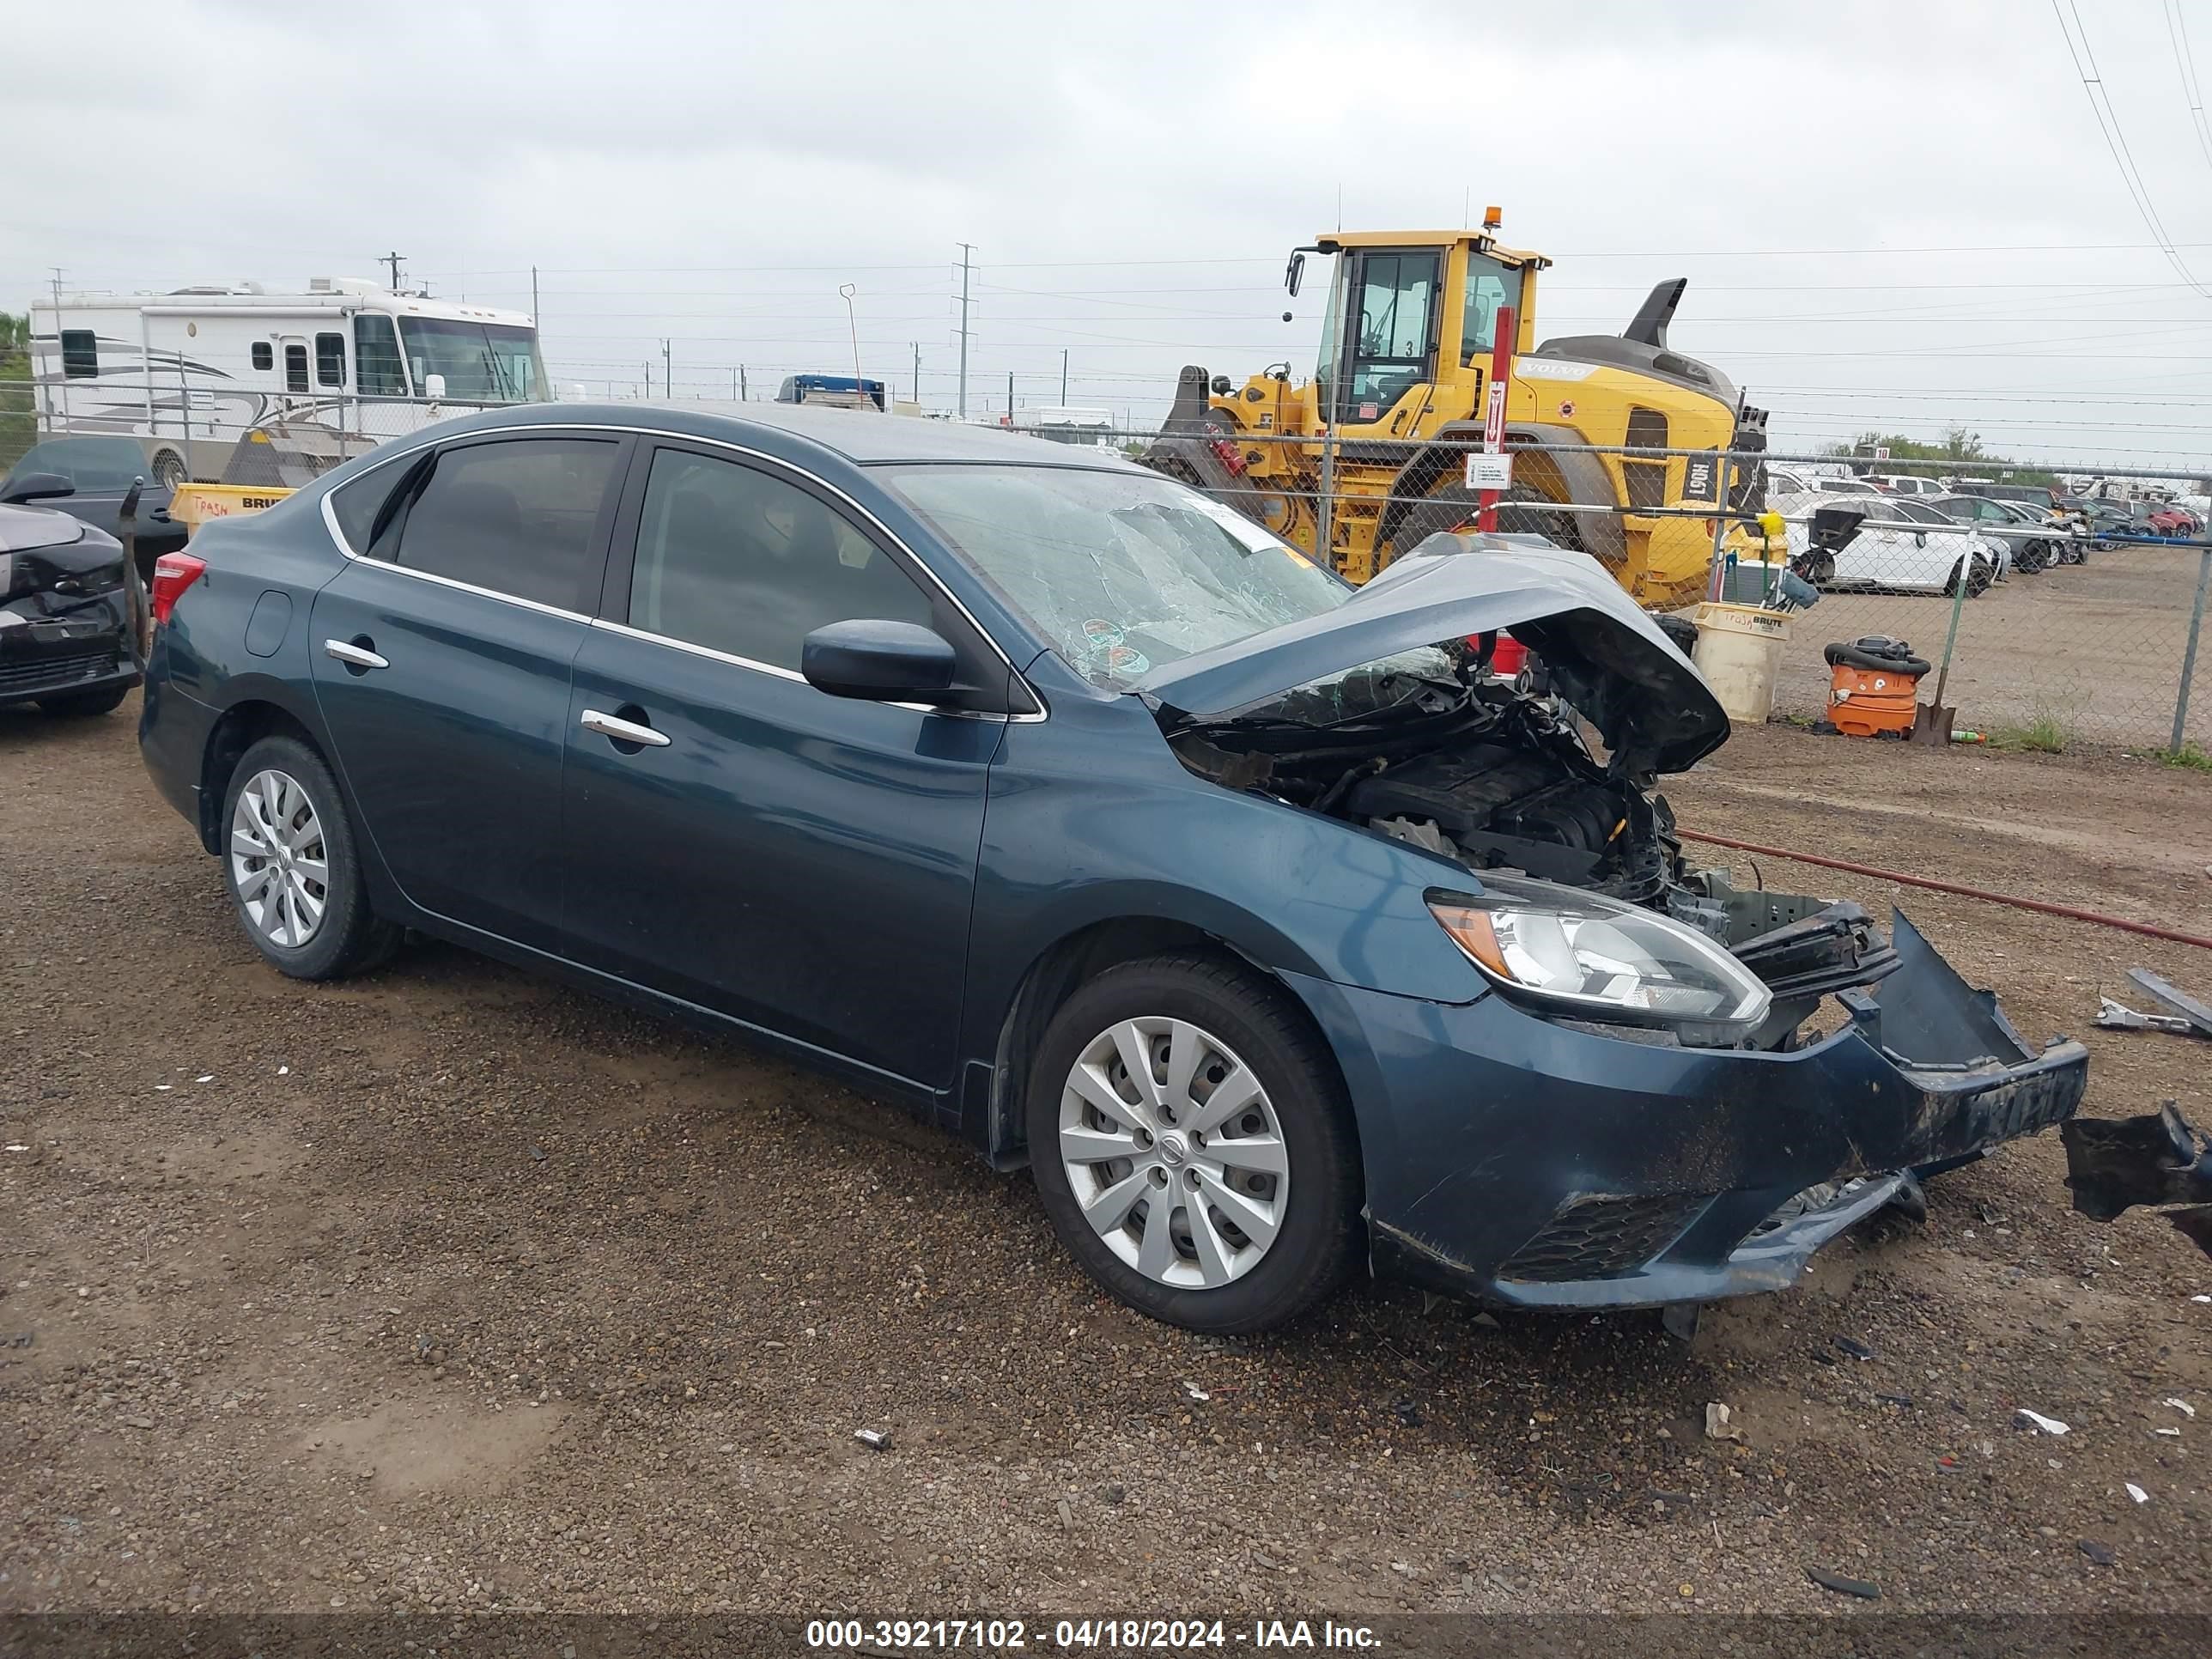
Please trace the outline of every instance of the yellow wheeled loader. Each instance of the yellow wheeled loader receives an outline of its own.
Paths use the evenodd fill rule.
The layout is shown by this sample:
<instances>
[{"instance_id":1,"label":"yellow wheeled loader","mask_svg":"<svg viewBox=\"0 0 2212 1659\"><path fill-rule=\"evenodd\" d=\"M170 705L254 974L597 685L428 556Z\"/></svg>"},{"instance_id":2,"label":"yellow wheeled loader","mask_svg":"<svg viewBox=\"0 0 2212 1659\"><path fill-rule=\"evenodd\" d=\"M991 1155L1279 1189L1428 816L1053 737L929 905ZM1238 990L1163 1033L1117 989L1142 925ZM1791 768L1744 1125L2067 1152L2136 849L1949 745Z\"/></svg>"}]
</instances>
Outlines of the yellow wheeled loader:
<instances>
[{"instance_id":1,"label":"yellow wheeled loader","mask_svg":"<svg viewBox=\"0 0 2212 1659\"><path fill-rule=\"evenodd\" d=\"M1231 502L1358 583L1428 536L1472 520L1479 497L1465 485L1465 451L1481 442L1499 314L1510 307L1515 323L1504 436L1514 468L1498 514L1499 530L1534 532L1596 556L1642 605L1662 610L1703 598L1711 563L1716 514L1753 514L1763 503L1763 470L1735 463L1723 503L1717 499L1718 450L1763 451L1765 419L1717 369L1668 349L1666 332L1687 279L1659 283L1621 334L1536 340L1535 298L1545 256L1499 245L1496 209L1480 230L1331 233L1292 253L1285 282L1297 294L1309 253L1337 259L1315 378L1297 383L1286 362L1237 386L1196 366L1182 369L1173 409L1144 459ZM1701 449L1715 455L1644 459L1586 453L1590 447ZM1758 557L1758 536L1731 529L1726 544ZM1327 550L1320 549L1324 488L1331 499Z\"/></svg>"}]
</instances>

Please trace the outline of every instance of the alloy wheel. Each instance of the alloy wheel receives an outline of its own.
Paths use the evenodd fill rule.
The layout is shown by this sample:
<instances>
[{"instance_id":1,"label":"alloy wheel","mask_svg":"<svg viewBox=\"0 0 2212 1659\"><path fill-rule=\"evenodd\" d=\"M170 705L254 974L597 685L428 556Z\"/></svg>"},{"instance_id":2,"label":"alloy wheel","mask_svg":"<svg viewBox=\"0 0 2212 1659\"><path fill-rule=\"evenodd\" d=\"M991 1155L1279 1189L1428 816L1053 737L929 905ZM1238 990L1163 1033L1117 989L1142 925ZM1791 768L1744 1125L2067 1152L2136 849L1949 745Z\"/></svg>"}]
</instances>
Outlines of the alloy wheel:
<instances>
[{"instance_id":1,"label":"alloy wheel","mask_svg":"<svg viewBox=\"0 0 2212 1659\"><path fill-rule=\"evenodd\" d=\"M256 774L243 787L234 811L228 843L233 883L241 907L252 925L274 945L298 949L312 940L322 925L329 895L328 852L320 820L305 789L290 775L272 769Z\"/></svg>"},{"instance_id":2,"label":"alloy wheel","mask_svg":"<svg viewBox=\"0 0 2212 1659\"><path fill-rule=\"evenodd\" d=\"M1059 1121L1059 1153L1078 1206L1096 1233L1122 1261L1154 1282L1181 1289L1217 1289L1249 1273L1275 1242L1285 1216L1290 1180L1288 1148L1268 1093L1256 1074L1215 1036L1186 1021L1161 1017L1123 1020L1098 1034L1082 1049L1064 1085Z\"/></svg>"}]
</instances>

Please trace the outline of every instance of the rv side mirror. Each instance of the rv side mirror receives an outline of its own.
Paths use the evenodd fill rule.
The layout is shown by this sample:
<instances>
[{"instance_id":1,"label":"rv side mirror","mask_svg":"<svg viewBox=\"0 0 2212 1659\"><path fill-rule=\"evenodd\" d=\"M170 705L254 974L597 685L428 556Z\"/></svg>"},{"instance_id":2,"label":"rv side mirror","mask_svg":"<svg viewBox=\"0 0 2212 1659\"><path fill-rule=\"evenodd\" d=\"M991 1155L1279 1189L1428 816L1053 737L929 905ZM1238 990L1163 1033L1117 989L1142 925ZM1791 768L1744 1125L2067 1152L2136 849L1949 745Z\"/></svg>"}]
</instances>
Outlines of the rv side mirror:
<instances>
[{"instance_id":1,"label":"rv side mirror","mask_svg":"<svg viewBox=\"0 0 2212 1659\"><path fill-rule=\"evenodd\" d=\"M429 400L442 400L447 393L447 381L442 374L432 374L426 376L424 382L424 394Z\"/></svg>"},{"instance_id":2,"label":"rv side mirror","mask_svg":"<svg viewBox=\"0 0 2212 1659\"><path fill-rule=\"evenodd\" d=\"M1296 297L1300 291L1304 265L1304 253L1301 249L1291 254L1285 271L1285 284L1289 295Z\"/></svg>"},{"instance_id":3,"label":"rv side mirror","mask_svg":"<svg viewBox=\"0 0 2212 1659\"><path fill-rule=\"evenodd\" d=\"M76 485L64 477L48 472L29 472L9 481L0 501L14 504L71 495L76 493Z\"/></svg>"}]
</instances>

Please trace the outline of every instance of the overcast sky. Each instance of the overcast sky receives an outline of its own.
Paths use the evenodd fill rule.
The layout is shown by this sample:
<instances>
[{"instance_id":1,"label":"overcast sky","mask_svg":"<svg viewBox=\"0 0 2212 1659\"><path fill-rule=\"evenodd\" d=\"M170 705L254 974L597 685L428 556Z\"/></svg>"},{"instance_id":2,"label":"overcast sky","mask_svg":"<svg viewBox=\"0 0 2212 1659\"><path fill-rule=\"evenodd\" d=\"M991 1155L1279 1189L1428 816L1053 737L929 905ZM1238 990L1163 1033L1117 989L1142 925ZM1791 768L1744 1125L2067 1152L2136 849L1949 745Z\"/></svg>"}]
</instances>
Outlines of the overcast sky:
<instances>
[{"instance_id":1,"label":"overcast sky","mask_svg":"<svg viewBox=\"0 0 2212 1659\"><path fill-rule=\"evenodd\" d=\"M1438 228L1501 204L1509 242L1551 254L1538 307L1542 334L1617 330L1655 280L1690 276L1673 343L1720 367L1774 410L1780 441L1808 445L1869 426L1930 436L1958 420L2010 452L2191 466L2212 453L2212 147L2193 118L2172 9L2212 70L2212 0L2099 0L2081 9L2097 67L2179 270L2130 197L2047 0L1828 0L1828 3L1316 5L673 4L387 0L374 8L91 1L9 9L9 91L0 107L0 303L21 309L59 267L70 289L374 273L389 249L434 291L527 309L537 264L544 348L558 380L632 393L670 337L677 394L727 395L730 369L748 364L754 388L796 368L851 369L842 283L855 284L860 366L909 387L918 344L925 404L955 400L959 242L975 244L969 403L1056 402L1064 348L1072 401L1156 418L1185 362L1240 377L1279 358L1311 369L1318 284L1280 321L1285 253L1322 228Z\"/></svg>"}]
</instances>

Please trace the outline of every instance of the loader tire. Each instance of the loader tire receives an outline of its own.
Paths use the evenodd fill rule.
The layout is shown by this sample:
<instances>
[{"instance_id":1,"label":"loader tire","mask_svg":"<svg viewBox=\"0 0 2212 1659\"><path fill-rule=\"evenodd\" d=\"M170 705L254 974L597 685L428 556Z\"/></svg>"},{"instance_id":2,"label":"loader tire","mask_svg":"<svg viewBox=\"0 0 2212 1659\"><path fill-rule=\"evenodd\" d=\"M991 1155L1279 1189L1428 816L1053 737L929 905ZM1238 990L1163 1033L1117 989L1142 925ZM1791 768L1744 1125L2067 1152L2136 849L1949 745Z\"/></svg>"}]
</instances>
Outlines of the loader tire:
<instances>
[{"instance_id":1,"label":"loader tire","mask_svg":"<svg viewBox=\"0 0 2212 1659\"><path fill-rule=\"evenodd\" d=\"M1527 483L1516 483L1501 494L1496 522L1500 533L1537 534L1567 550L1587 552L1610 567L1618 567L1624 553L1618 515L1559 512L1555 501ZM1445 480L1409 512L1393 534L1386 562L1411 550L1431 536L1473 524L1480 507L1479 495L1455 480Z\"/></svg>"}]
</instances>

